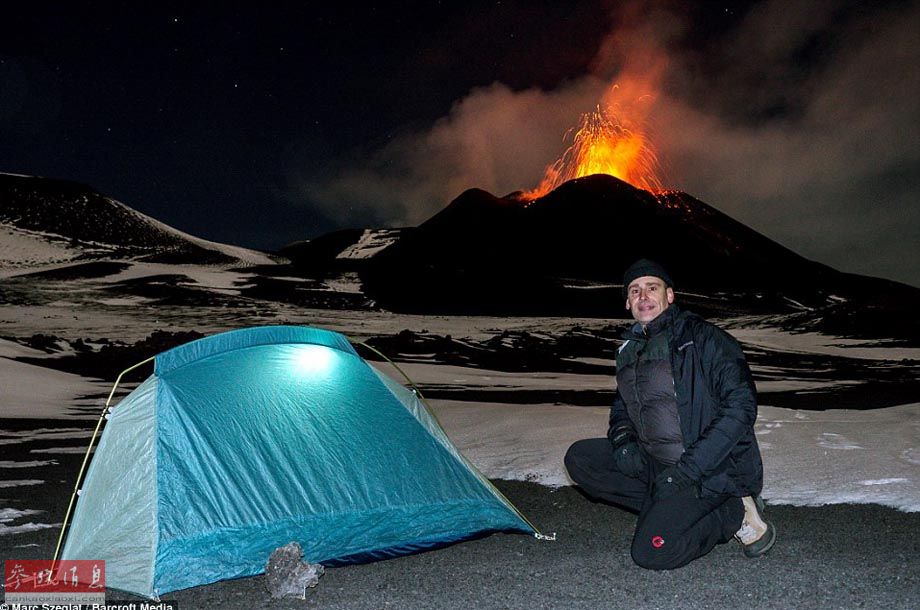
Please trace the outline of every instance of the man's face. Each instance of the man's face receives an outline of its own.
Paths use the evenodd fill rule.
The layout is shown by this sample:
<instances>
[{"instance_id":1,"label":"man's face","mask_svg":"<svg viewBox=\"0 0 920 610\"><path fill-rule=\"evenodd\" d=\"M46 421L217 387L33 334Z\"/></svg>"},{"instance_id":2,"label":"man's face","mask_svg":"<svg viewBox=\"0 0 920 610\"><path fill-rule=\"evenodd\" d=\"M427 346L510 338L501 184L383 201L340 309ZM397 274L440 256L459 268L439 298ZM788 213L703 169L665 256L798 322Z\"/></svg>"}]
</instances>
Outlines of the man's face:
<instances>
[{"instance_id":1,"label":"man's face","mask_svg":"<svg viewBox=\"0 0 920 610\"><path fill-rule=\"evenodd\" d=\"M643 276L634 280L629 284L627 292L626 309L630 311L633 317L644 326L663 313L674 300L674 293L672 289L665 286L663 279L653 276Z\"/></svg>"}]
</instances>

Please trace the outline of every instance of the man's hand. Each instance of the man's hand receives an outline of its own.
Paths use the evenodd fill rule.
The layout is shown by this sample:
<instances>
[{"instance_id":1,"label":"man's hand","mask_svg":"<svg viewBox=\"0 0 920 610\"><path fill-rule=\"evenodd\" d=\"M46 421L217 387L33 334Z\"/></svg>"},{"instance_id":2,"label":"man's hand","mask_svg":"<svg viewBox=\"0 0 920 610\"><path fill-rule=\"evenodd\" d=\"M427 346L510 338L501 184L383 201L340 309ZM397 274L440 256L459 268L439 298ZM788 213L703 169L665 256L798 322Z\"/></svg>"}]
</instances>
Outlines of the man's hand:
<instances>
[{"instance_id":1,"label":"man's hand","mask_svg":"<svg viewBox=\"0 0 920 610\"><path fill-rule=\"evenodd\" d=\"M691 492L697 496L699 490L697 482L684 473L675 466L670 466L661 472L656 478L653 484L652 499L657 501L666 499L681 494L686 494Z\"/></svg>"},{"instance_id":2,"label":"man's hand","mask_svg":"<svg viewBox=\"0 0 920 610\"><path fill-rule=\"evenodd\" d=\"M635 435L631 429L623 427L616 430L609 436L613 448L615 465L620 472L632 478L641 478L647 466L646 459L637 442Z\"/></svg>"}]
</instances>

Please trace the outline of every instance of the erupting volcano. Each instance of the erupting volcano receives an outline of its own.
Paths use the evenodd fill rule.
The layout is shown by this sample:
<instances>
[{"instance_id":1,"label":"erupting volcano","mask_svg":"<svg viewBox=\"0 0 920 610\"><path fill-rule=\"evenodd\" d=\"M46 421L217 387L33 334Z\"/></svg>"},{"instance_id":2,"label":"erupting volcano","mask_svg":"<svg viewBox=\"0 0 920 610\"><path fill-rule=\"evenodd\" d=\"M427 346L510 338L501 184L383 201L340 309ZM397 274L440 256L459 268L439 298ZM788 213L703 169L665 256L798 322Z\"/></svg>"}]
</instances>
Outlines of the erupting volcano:
<instances>
[{"instance_id":1,"label":"erupting volcano","mask_svg":"<svg viewBox=\"0 0 920 610\"><path fill-rule=\"evenodd\" d=\"M526 201L532 201L545 195L569 180L595 174L605 174L614 176L638 188L657 194L663 191L662 183L657 176L659 169L658 159L648 138L639 127L618 116L618 107L612 106L603 108L599 105L595 111L583 115L579 129L575 133L572 144L558 160L547 168L539 186L533 190L522 193L519 198Z\"/></svg>"}]
</instances>

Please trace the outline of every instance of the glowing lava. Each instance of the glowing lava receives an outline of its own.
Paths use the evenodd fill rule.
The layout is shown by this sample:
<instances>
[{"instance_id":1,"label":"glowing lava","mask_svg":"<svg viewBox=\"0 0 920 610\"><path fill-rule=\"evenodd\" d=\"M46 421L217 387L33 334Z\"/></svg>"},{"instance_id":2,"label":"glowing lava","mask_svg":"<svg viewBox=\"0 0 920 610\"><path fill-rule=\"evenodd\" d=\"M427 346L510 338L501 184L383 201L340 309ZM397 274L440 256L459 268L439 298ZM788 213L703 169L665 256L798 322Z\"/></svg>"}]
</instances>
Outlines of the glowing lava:
<instances>
[{"instance_id":1,"label":"glowing lava","mask_svg":"<svg viewBox=\"0 0 920 610\"><path fill-rule=\"evenodd\" d=\"M618 178L638 188L657 194L664 190L657 176L659 163L647 137L636 127L630 126L616 116L616 108L612 106L602 109L599 105L594 112L583 115L580 128L576 131L571 145L559 159L545 170L544 178L536 189L523 193L519 198L530 201L544 196L565 182L580 177L596 174L607 174Z\"/></svg>"}]
</instances>

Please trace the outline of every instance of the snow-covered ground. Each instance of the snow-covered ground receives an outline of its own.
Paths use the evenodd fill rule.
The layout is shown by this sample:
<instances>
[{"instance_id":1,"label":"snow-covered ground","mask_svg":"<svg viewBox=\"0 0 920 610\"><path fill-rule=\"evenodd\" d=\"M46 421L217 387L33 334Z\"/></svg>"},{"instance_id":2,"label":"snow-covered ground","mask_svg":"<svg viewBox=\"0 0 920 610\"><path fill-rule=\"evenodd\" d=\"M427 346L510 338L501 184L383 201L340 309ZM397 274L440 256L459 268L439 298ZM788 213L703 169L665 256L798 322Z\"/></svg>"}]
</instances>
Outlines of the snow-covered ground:
<instances>
[{"instance_id":1,"label":"snow-covered ground","mask_svg":"<svg viewBox=\"0 0 920 610\"><path fill-rule=\"evenodd\" d=\"M292 324L320 327L340 332L356 342L373 337L392 337L404 329L472 343L480 350L483 342L509 332L556 339L576 329L593 337L610 337L612 320L597 319L422 315L404 315L378 310L310 309L287 302L245 297L240 291L260 279L244 268L131 262L104 276L59 281L16 278L24 272L60 267L75 257L65 243L17 230L0 237L0 275L12 296L0 303L0 337L22 340L39 333L90 345L102 339L132 345L157 331L213 333L253 325ZM753 367L762 399L756 430L766 466L764 497L772 503L811 505L834 503L877 503L908 511L920 511L920 396L889 396L884 408L821 411L783 408L771 403L783 392L848 392L849 404L874 373L874 365L916 367L920 349L768 328L752 317L749 324L733 321L730 332L759 356ZM488 477L534 481L553 488L570 484L561 461L568 446L580 438L604 436L608 411L605 403L614 387L612 362L598 355L579 355L567 361L585 365L590 375L536 370L521 372L439 363L436 358L410 358L399 365L429 396L429 404L449 435L468 459ZM13 359L52 357L15 341L0 339L0 445L25 447L42 440L22 458L0 460L0 486L7 497L18 488L41 486L42 480L28 475L31 468L79 451L101 409L110 388L107 383ZM166 306L158 303L157 293L121 291L118 287L150 277L228 299ZM0 508L0 535L22 527L41 528L50 524L12 525L36 507ZM237 257L245 266L271 263L264 254L198 241L194 243ZM368 232L348 255L359 258L385 245L392 236L386 232ZM352 273L325 281L330 292L359 293L361 284ZM49 425L26 430L10 422L19 419L48 420ZM812 370L796 370L795 355L815 356ZM403 378L387 364L375 364L401 382ZM581 406L566 403L575 394L586 398ZM845 362L841 375L825 369ZM277 276L275 281L296 282L304 279Z\"/></svg>"},{"instance_id":2,"label":"snow-covered ground","mask_svg":"<svg viewBox=\"0 0 920 610\"><path fill-rule=\"evenodd\" d=\"M765 463L764 497L773 504L814 505L838 503L877 503L913 512L920 511L920 401L885 409L808 411L761 405L755 427ZM513 404L431 399L429 403L448 434L474 464L489 477L532 481L555 487L571 484L561 460L570 443L582 438L605 436L610 409L559 404ZM544 373L513 373L411 363L399 365L418 385L436 387L453 384L472 391L498 387L506 391L559 389L600 390L613 388L615 380L605 376ZM837 386L839 382L758 381L759 390L795 390ZM814 335L820 349L831 338ZM801 336L794 341L802 349Z\"/></svg>"},{"instance_id":3,"label":"snow-covered ground","mask_svg":"<svg viewBox=\"0 0 920 610\"><path fill-rule=\"evenodd\" d=\"M764 496L769 502L805 505L836 503L877 503L908 511L920 511L920 401L882 409L809 411L761 405L756 430L763 454L766 474ZM552 487L570 485L561 460L568 446L577 439L605 435L608 408L594 407L538 403L513 404L449 398L428 400L448 434L468 459L488 477L534 481ZM41 353L8 341L0 341L0 418L86 419L97 416L108 390L104 383L16 361L12 357ZM573 320L397 316L386 313L307 311L286 322L319 326L363 336L395 332L407 328L465 336L485 335L503 327L547 332L573 325ZM515 373L409 361L399 367L423 388L452 388L452 396L474 391L499 390L506 393L563 390L608 391L614 386L612 376L538 372ZM80 439L87 436L85 428L70 428L1 434L0 443L10 445L40 438ZM71 337L97 333L105 320L81 311L78 316L65 319ZM0 462L0 474L11 486L40 484L23 475L20 463ZM820 354L830 343L839 356L850 348L832 338L812 334L811 350ZM771 331L769 341L781 347L786 339L799 350L808 350L804 336ZM39 460L76 451L71 442L61 447L45 448L33 458ZM141 317L134 320L133 333L144 337L160 321ZM791 390L803 387L797 380L760 382L773 390ZM401 375L386 364L375 364L402 382ZM865 359L865 347L857 347L853 357ZM824 387L834 384L814 381L807 388ZM224 329L202 328L212 333ZM895 350L899 359L905 350Z\"/></svg>"},{"instance_id":4,"label":"snow-covered ground","mask_svg":"<svg viewBox=\"0 0 920 610\"><path fill-rule=\"evenodd\" d=\"M11 360L15 357L42 357L42 352L0 339L0 418L26 418L45 419L74 418L85 419L93 416L78 412L80 408L88 408L100 402L92 396L105 392L109 389L105 383L71 374ZM4 467L0 465L0 474ZM5 442L0 438L0 445Z\"/></svg>"},{"instance_id":5,"label":"snow-covered ground","mask_svg":"<svg viewBox=\"0 0 920 610\"><path fill-rule=\"evenodd\" d=\"M920 348L898 347L891 347L882 342L871 343L864 340L829 336L811 332L805 333L793 333L773 328L742 328L731 330L731 334L744 343L772 349L777 349L785 351L827 355L869 360L920 360Z\"/></svg>"},{"instance_id":6,"label":"snow-covered ground","mask_svg":"<svg viewBox=\"0 0 920 610\"><path fill-rule=\"evenodd\" d=\"M400 233L399 229L366 229L362 234L356 243L350 246L338 254L336 258L341 259L364 259L372 257L396 241Z\"/></svg>"},{"instance_id":7,"label":"snow-covered ground","mask_svg":"<svg viewBox=\"0 0 920 610\"><path fill-rule=\"evenodd\" d=\"M870 411L839 410L818 412L761 407L755 429L762 451L765 468L764 498L771 503L809 506L839 503L876 503L912 512L920 511L920 403ZM580 438L604 436L609 410L601 408L542 405L481 404L433 399L432 408L452 439L478 468L489 477L532 481L555 487L570 484L561 458L570 444Z\"/></svg>"},{"instance_id":8,"label":"snow-covered ground","mask_svg":"<svg viewBox=\"0 0 920 610\"><path fill-rule=\"evenodd\" d=\"M45 264L49 265L69 263L82 253L76 249L71 248L61 239L55 240L37 232L27 231L5 223L0 223L0 273L0 277L17 273L22 268L33 270L35 266Z\"/></svg>"}]
</instances>

